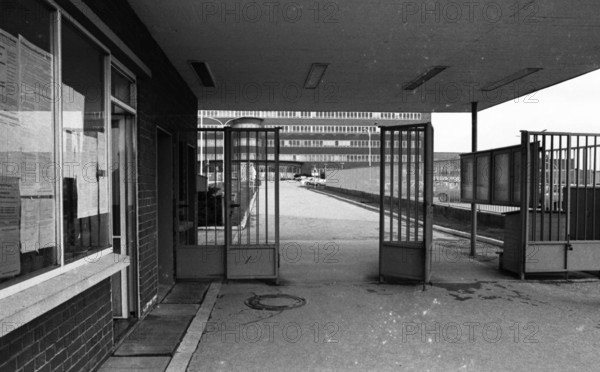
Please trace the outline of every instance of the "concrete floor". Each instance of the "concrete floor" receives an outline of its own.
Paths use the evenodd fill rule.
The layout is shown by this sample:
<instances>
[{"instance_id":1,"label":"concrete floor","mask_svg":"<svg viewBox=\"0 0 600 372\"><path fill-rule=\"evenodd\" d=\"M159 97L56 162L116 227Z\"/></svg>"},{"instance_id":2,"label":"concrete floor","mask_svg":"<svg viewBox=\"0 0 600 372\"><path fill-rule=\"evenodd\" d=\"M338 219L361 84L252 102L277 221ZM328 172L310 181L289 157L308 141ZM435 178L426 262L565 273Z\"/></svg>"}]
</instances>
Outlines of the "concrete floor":
<instances>
[{"instance_id":1,"label":"concrete floor","mask_svg":"<svg viewBox=\"0 0 600 372\"><path fill-rule=\"evenodd\" d=\"M223 285L200 343L188 367L188 371L354 370L359 371L498 371L597 370L600 363L600 312L600 283L596 280L569 282L563 281L521 282L498 271L498 262L493 247L480 244L478 260L468 259L468 240L440 233L434 235L433 286L405 285L378 284L378 214L362 208L285 182L281 184L281 286L258 282L229 282ZM305 298L306 306L280 311L253 310L243 302L252 296L279 293Z\"/></svg>"}]
</instances>

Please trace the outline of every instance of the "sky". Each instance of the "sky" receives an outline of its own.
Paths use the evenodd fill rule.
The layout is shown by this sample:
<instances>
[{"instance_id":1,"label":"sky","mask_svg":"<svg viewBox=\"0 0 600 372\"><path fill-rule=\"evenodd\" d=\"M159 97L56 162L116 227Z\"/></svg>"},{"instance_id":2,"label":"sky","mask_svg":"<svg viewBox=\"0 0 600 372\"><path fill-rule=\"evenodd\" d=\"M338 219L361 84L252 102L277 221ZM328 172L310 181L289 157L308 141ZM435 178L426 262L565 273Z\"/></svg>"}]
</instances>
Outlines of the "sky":
<instances>
[{"instance_id":1,"label":"sky","mask_svg":"<svg viewBox=\"0 0 600 372\"><path fill-rule=\"evenodd\" d=\"M483 150L520 144L520 130L600 133L600 70L598 70L543 90L527 97L527 101L522 98L504 103L482 111L478 112L478 149ZM434 131L434 144L436 152L471 152L471 113L432 113L432 120Z\"/></svg>"}]
</instances>

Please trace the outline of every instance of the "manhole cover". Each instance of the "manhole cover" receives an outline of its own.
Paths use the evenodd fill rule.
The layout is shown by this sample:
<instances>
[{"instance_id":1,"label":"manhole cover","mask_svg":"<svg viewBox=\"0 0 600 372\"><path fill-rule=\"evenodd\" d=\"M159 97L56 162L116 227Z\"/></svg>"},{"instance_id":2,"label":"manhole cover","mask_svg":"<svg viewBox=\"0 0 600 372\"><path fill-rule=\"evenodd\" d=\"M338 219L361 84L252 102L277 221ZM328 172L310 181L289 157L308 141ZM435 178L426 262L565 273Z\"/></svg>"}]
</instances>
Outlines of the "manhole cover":
<instances>
[{"instance_id":1,"label":"manhole cover","mask_svg":"<svg viewBox=\"0 0 600 372\"><path fill-rule=\"evenodd\" d=\"M285 294L270 294L268 295L256 295L249 298L245 301L245 304L252 309L278 311L291 309L300 307L306 305L306 300L296 296Z\"/></svg>"}]
</instances>

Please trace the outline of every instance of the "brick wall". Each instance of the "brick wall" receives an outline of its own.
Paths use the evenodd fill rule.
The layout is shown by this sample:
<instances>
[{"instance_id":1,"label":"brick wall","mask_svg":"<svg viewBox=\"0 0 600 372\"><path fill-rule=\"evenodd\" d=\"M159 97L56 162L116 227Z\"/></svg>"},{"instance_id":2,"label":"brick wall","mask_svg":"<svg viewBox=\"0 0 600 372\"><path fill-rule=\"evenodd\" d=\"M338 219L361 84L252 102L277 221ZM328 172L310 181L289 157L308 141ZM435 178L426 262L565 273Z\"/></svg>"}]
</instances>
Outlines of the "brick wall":
<instances>
[{"instance_id":1,"label":"brick wall","mask_svg":"<svg viewBox=\"0 0 600 372\"><path fill-rule=\"evenodd\" d=\"M112 345L113 336L111 304L110 280L107 279L83 293L49 312L24 325L19 329L0 338L0 372L55 371L82 371L91 370L97 366L108 354ZM16 326L13 324L2 324L2 335Z\"/></svg>"}]
</instances>

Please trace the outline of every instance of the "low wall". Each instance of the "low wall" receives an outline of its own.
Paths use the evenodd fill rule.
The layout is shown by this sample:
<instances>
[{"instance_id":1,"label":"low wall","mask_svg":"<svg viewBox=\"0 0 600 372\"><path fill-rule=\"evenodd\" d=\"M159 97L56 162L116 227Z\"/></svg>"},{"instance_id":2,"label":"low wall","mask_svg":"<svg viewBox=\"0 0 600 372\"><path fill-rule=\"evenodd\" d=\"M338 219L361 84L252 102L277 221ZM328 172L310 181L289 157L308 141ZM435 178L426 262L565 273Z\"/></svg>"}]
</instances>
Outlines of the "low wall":
<instances>
[{"instance_id":1,"label":"low wall","mask_svg":"<svg viewBox=\"0 0 600 372\"><path fill-rule=\"evenodd\" d=\"M471 218L471 211L466 209L451 207L453 206L440 205L434 204L434 216L442 216L464 222L470 224ZM327 185L326 189L342 194L363 198L367 200L379 202L378 182L377 185L377 193L370 192L353 189L345 189L345 188ZM504 216L499 214L480 212L477 215L478 224L485 226L497 228L504 228ZM394 202L398 204L398 199L394 197ZM389 196L385 199L389 202Z\"/></svg>"}]
</instances>

